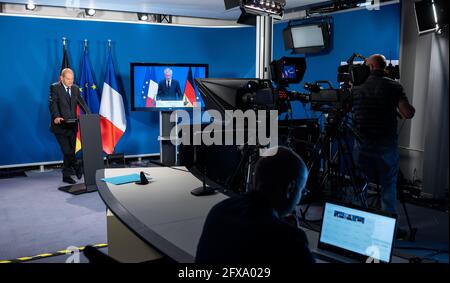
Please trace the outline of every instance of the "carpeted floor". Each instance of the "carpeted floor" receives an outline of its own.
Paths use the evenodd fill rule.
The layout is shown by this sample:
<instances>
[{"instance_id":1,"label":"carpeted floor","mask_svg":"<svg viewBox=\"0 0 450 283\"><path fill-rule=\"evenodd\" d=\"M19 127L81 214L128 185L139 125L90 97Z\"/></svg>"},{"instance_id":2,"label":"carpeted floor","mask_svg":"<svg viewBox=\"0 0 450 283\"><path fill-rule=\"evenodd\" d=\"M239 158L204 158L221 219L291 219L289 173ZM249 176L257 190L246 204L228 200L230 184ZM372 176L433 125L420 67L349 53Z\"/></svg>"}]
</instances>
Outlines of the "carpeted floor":
<instances>
[{"instance_id":1,"label":"carpeted floor","mask_svg":"<svg viewBox=\"0 0 450 283\"><path fill-rule=\"evenodd\" d=\"M97 192L75 196L57 190L57 188L66 184L62 183L60 169L47 172L26 172L27 177L17 177L5 179L0 179L0 260L14 259L20 257L37 255L41 253L54 252L65 249L70 246L78 247L88 245L107 243L105 206ZM448 248L449 230L449 218L447 213L415 205L407 204L407 209L412 221L413 226L418 229L415 242L397 241L395 253L408 257L426 257L439 262L449 262ZM313 205L306 216L308 220L320 219L323 207ZM65 262L68 256L64 255L33 261L36 262ZM399 205L400 211L400 226L406 229L407 227L403 209ZM310 225L318 227L317 222L311 221ZM81 255L81 262L87 262L85 258ZM101 250L107 253L107 248Z\"/></svg>"},{"instance_id":2,"label":"carpeted floor","mask_svg":"<svg viewBox=\"0 0 450 283\"><path fill-rule=\"evenodd\" d=\"M19 177L0 180L0 260L11 259L27 256L33 256L41 253L54 252L73 246L78 247L93 244L107 243L106 228L106 207L96 192L77 196L62 192L56 189L66 184L61 182L61 173L58 169L50 172L27 172L27 177Z\"/></svg>"}]
</instances>

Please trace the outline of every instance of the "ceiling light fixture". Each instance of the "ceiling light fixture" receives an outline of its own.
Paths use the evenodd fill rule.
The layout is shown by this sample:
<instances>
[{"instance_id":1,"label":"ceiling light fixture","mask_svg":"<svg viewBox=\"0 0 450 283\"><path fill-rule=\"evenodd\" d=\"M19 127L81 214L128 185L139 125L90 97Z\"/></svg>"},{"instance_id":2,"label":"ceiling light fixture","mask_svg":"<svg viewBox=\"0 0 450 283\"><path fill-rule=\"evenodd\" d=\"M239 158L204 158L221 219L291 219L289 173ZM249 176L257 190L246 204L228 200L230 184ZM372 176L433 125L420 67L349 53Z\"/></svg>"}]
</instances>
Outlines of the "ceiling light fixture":
<instances>
[{"instance_id":1,"label":"ceiling light fixture","mask_svg":"<svg viewBox=\"0 0 450 283\"><path fill-rule=\"evenodd\" d=\"M142 13L138 13L138 19L141 21L147 21L149 17L148 18L148 14Z\"/></svg>"},{"instance_id":2,"label":"ceiling light fixture","mask_svg":"<svg viewBox=\"0 0 450 283\"><path fill-rule=\"evenodd\" d=\"M85 13L89 16L94 16L96 14L96 10L91 8L87 9L85 9Z\"/></svg>"},{"instance_id":3,"label":"ceiling light fixture","mask_svg":"<svg viewBox=\"0 0 450 283\"><path fill-rule=\"evenodd\" d=\"M36 5L32 3L28 3L30 4L26 4L25 8L27 9L25 10L29 10L32 11L36 9Z\"/></svg>"}]
</instances>

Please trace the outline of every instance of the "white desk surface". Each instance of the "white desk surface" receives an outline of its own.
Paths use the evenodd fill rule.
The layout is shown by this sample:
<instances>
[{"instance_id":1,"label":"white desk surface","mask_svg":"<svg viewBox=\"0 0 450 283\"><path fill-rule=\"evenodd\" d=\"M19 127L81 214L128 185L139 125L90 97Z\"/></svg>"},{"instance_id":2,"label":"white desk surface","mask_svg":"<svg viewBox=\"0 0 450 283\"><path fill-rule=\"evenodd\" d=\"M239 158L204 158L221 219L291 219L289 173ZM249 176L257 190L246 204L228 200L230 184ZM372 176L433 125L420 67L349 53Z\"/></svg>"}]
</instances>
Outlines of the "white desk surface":
<instances>
[{"instance_id":1,"label":"white desk surface","mask_svg":"<svg viewBox=\"0 0 450 283\"><path fill-rule=\"evenodd\" d=\"M144 168L134 168L104 169L104 177L110 177L143 172L148 173L152 179L148 185L138 185L133 183L121 185L115 185L101 181L97 178L97 184L105 184L117 202L133 216L145 226L149 229L188 254L194 259L198 242L201 234L204 222L209 211L215 204L227 198L224 194L218 193L208 196L197 197L192 195L190 191L198 187L202 186L202 182L195 177L183 167L176 167L178 170L166 167L148 167ZM100 190L105 189L99 186L100 194L103 194ZM121 218L121 214L116 216ZM162 250L165 248L157 247Z\"/></svg>"},{"instance_id":2,"label":"white desk surface","mask_svg":"<svg viewBox=\"0 0 450 283\"><path fill-rule=\"evenodd\" d=\"M189 262L194 261L197 246L207 214L213 206L228 197L220 193L208 196L195 197L189 192L193 189L202 186L202 182L195 177L184 167L147 167L143 168L129 168L105 169L97 171L97 184L101 197L116 216L142 239L163 253L170 256L178 261ZM99 180L104 177L111 177L142 172L149 174L152 179L148 185L138 185L133 183L121 185L114 185ZM312 230L304 229L312 251L316 251L318 236L318 232ZM393 262L404 262L399 258L393 257ZM179 253L172 251L181 250L182 256L178 257ZM127 216L133 217L132 222ZM134 224L127 223L127 219ZM118 204L122 209L117 209ZM150 234L146 233L146 228Z\"/></svg>"}]
</instances>

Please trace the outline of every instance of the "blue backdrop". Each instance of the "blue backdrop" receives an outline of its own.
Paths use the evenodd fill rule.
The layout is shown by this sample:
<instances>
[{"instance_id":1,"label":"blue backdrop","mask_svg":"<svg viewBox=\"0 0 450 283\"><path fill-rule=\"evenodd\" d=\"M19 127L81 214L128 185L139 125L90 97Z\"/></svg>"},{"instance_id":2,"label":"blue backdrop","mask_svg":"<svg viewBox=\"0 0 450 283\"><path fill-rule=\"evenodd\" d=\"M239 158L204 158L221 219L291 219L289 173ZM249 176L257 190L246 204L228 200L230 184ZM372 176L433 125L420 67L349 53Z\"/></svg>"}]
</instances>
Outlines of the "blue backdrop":
<instances>
[{"instance_id":1,"label":"blue backdrop","mask_svg":"<svg viewBox=\"0 0 450 283\"><path fill-rule=\"evenodd\" d=\"M5 165L63 160L55 139L48 129L50 117L48 107L48 92L50 83L57 81L62 57L61 37L69 38L68 50L71 65L77 76L80 72L84 38L89 40L89 54L96 82L101 92L106 61L108 38L113 41L113 54L116 70L125 100L127 119L127 130L115 149L128 155L158 153L159 118L157 112L130 112L130 62L175 63L188 63L209 64L209 77L253 77L255 72L255 29L251 27L237 28L206 28L85 21L4 16L0 16L0 111L1 115L0 126L2 133L0 141L0 166ZM337 66L355 52L368 56L373 53L382 53L395 59L399 58L400 30L400 4L383 6L377 11L363 10L334 14L332 49L325 54L307 56L307 70L302 83L291 88L299 90L304 82L319 80L329 80L337 86L336 75ZM283 49L282 31L287 24L282 23L274 25L274 60L283 56L293 56ZM300 103L294 103L294 118L316 117L317 113L305 111Z\"/></svg>"},{"instance_id":2,"label":"blue backdrop","mask_svg":"<svg viewBox=\"0 0 450 283\"><path fill-rule=\"evenodd\" d=\"M303 81L297 85L292 85L291 88L298 91L305 91L302 87L305 82L313 82L319 80L329 80L336 87L338 87L337 76L337 68L342 61L346 61L354 52L359 53L366 57L376 53L384 54L388 59L399 60L400 38L400 4L380 6L380 10L370 10L363 9L349 12L337 13L332 15L332 41L331 48L328 52L320 54L306 56L307 68ZM282 30L287 27L287 23L275 24L274 31L273 58L277 59L284 56L303 56L301 55L292 55L289 51L285 51L283 43ZM320 113L307 112L299 102L293 103L294 118L311 117L316 117Z\"/></svg>"},{"instance_id":3,"label":"blue backdrop","mask_svg":"<svg viewBox=\"0 0 450 283\"><path fill-rule=\"evenodd\" d=\"M95 78L100 93L103 84L107 52L107 39L112 40L114 62L125 99L125 106L127 117L127 129L115 150L129 155L159 153L159 145L157 139L159 132L159 117L157 112L130 112L130 62L177 63L196 63L209 64L209 77L253 77L255 72L255 29L250 27L238 28L206 28L70 20L4 16L0 16L0 102L0 128L2 132L0 143L0 166L5 165L63 160L55 138L48 129L50 118L48 107L48 99L49 85L57 80L62 58L62 37L69 38L68 49L71 67L75 70L76 77L80 74L83 39L89 39L89 54Z\"/></svg>"}]
</instances>

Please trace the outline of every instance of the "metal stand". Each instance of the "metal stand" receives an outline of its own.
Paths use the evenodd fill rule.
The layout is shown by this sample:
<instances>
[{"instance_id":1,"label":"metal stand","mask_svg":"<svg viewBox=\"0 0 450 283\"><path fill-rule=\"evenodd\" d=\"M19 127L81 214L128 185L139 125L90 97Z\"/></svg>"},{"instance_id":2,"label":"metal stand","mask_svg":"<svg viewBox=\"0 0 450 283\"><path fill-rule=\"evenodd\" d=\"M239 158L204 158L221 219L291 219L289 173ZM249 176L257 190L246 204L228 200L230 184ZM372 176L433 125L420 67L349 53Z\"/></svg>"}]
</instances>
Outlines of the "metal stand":
<instances>
[{"instance_id":1,"label":"metal stand","mask_svg":"<svg viewBox=\"0 0 450 283\"><path fill-rule=\"evenodd\" d=\"M81 115L79 120L80 126L83 155L83 163L84 183L76 184L57 188L61 191L76 195L97 191L95 176L97 170L104 168L104 163L102 155L102 147L100 127L100 116L97 114L88 114L84 115Z\"/></svg>"},{"instance_id":2,"label":"metal stand","mask_svg":"<svg viewBox=\"0 0 450 283\"><path fill-rule=\"evenodd\" d=\"M203 182L202 186L192 190L191 193L193 195L198 196L202 196L211 195L215 193L216 193L217 189L210 187L206 185L206 169L204 169L203 176Z\"/></svg>"},{"instance_id":3,"label":"metal stand","mask_svg":"<svg viewBox=\"0 0 450 283\"><path fill-rule=\"evenodd\" d=\"M408 240L411 241L415 241L415 237L418 230L417 228L413 227L410 219L408 211L406 205L405 191L403 186L407 183L401 170L399 170L399 172L397 182L397 193L398 199L401 203L405 214L408 226L409 231Z\"/></svg>"},{"instance_id":4,"label":"metal stand","mask_svg":"<svg viewBox=\"0 0 450 283\"><path fill-rule=\"evenodd\" d=\"M270 64L272 60L273 46L273 21L272 17L268 16L256 16L256 78L265 79L270 79Z\"/></svg>"},{"instance_id":5,"label":"metal stand","mask_svg":"<svg viewBox=\"0 0 450 283\"><path fill-rule=\"evenodd\" d=\"M160 162L166 166L171 166L178 165L178 147L172 143L173 137L169 136L173 127L177 127L177 123L170 122L170 117L173 111L160 111L160 134L159 138L160 144ZM178 130L175 131L178 132Z\"/></svg>"},{"instance_id":6,"label":"metal stand","mask_svg":"<svg viewBox=\"0 0 450 283\"><path fill-rule=\"evenodd\" d=\"M97 187L95 186L86 186L85 183L79 183L77 184L59 187L58 190L75 195L79 195L81 194L93 192L97 191Z\"/></svg>"},{"instance_id":7,"label":"metal stand","mask_svg":"<svg viewBox=\"0 0 450 283\"><path fill-rule=\"evenodd\" d=\"M244 193L252 190L252 177L254 166L259 157L259 152L260 146L252 145L253 146L245 145L242 151L242 156L240 161L234 172L227 181L226 187L230 190L239 193Z\"/></svg>"},{"instance_id":8,"label":"metal stand","mask_svg":"<svg viewBox=\"0 0 450 283\"><path fill-rule=\"evenodd\" d=\"M361 206L367 208L366 192L367 190L367 181L365 177L357 173L356 169L356 165L351 152L350 152L346 137L350 134L357 138L357 136L347 124L344 117L339 114L331 117L329 115L325 126L325 130L314 147L316 157L307 167L312 168L316 162L323 162L323 169L317 190L322 191L327 184L330 190L335 193L339 193L334 189L345 186L349 181L353 191L354 197L359 201ZM312 203L309 203L304 210L300 210L302 220L306 222L306 214ZM333 153L333 143L338 147Z\"/></svg>"}]
</instances>

